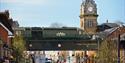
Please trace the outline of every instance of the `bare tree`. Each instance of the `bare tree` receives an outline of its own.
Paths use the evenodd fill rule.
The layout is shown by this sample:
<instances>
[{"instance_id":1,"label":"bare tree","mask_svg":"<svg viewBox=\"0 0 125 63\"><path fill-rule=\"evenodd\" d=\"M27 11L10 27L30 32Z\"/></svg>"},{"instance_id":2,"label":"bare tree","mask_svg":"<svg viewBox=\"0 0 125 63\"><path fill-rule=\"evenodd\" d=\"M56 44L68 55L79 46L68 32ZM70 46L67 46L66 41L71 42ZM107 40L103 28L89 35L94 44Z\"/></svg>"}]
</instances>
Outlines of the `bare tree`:
<instances>
[{"instance_id":1,"label":"bare tree","mask_svg":"<svg viewBox=\"0 0 125 63\"><path fill-rule=\"evenodd\" d=\"M49 26L51 27L56 28L67 27L63 25L63 24L55 22L56 23L53 23Z\"/></svg>"},{"instance_id":2,"label":"bare tree","mask_svg":"<svg viewBox=\"0 0 125 63\"><path fill-rule=\"evenodd\" d=\"M117 52L116 54L117 50L117 43L114 41L108 39L106 40L105 40L102 42L99 50L98 63L116 63L117 61Z\"/></svg>"},{"instance_id":3,"label":"bare tree","mask_svg":"<svg viewBox=\"0 0 125 63\"><path fill-rule=\"evenodd\" d=\"M121 21L117 20L119 21L115 21L115 23L121 26L123 26L125 23Z\"/></svg>"}]
</instances>

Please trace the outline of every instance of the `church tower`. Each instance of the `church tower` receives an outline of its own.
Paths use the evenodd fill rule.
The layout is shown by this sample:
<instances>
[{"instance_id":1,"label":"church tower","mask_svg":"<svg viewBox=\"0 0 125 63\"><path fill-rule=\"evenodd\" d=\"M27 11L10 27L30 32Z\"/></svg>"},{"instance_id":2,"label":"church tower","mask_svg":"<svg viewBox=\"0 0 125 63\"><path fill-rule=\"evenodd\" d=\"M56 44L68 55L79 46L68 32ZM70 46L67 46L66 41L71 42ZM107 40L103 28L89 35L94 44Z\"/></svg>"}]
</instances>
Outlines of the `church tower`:
<instances>
[{"instance_id":1,"label":"church tower","mask_svg":"<svg viewBox=\"0 0 125 63\"><path fill-rule=\"evenodd\" d=\"M97 25L97 18L98 16L97 11L97 7L95 1L91 0L86 0L82 2L80 12L80 25L81 29L82 29L86 32L90 34L95 34L96 33Z\"/></svg>"}]
</instances>

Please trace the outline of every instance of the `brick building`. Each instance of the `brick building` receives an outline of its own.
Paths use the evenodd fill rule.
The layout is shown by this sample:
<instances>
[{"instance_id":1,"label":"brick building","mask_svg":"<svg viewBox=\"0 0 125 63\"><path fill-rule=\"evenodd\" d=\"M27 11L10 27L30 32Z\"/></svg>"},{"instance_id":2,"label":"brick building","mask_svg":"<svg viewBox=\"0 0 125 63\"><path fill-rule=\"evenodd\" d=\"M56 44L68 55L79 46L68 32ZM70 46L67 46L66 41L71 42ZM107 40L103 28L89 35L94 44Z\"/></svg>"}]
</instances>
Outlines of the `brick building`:
<instances>
[{"instance_id":1,"label":"brick building","mask_svg":"<svg viewBox=\"0 0 125 63\"><path fill-rule=\"evenodd\" d=\"M120 57L122 62L123 60L123 63L125 62L125 27L123 24L122 26L118 25L120 26L116 26L106 29L104 28L104 31L99 32L99 34L98 34L101 39L102 37L102 40L105 40L106 39L115 41L117 44L119 41L120 47ZM117 23L112 24L114 23L111 24L110 22L110 25L114 25ZM103 27L108 27L106 26L108 25L104 26ZM118 40L120 39L120 41ZM109 23L108 22L108 24L109 24ZM119 37L120 35L120 38Z\"/></svg>"},{"instance_id":2,"label":"brick building","mask_svg":"<svg viewBox=\"0 0 125 63\"><path fill-rule=\"evenodd\" d=\"M9 11L6 10L5 12L0 12L0 57L7 56L8 56L9 52L10 54L9 50L10 52L11 41L13 33L12 27L13 21L14 20L10 19L9 15Z\"/></svg>"}]
</instances>

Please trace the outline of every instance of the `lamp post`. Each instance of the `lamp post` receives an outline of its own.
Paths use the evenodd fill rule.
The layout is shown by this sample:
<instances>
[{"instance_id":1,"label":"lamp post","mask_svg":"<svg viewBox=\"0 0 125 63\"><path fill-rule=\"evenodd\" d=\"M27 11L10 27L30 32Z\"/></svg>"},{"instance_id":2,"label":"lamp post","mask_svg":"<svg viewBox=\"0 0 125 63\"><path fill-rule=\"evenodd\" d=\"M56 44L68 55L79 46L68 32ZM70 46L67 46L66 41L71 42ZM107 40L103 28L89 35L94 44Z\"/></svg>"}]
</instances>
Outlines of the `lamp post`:
<instances>
[{"instance_id":1,"label":"lamp post","mask_svg":"<svg viewBox=\"0 0 125 63\"><path fill-rule=\"evenodd\" d=\"M2 40L0 38L0 45L3 44Z\"/></svg>"},{"instance_id":2,"label":"lamp post","mask_svg":"<svg viewBox=\"0 0 125 63\"><path fill-rule=\"evenodd\" d=\"M121 29L120 31L121 27L120 25L118 28L118 63L120 63L120 39Z\"/></svg>"},{"instance_id":3,"label":"lamp post","mask_svg":"<svg viewBox=\"0 0 125 63\"><path fill-rule=\"evenodd\" d=\"M0 40L0 57L2 57L2 45L3 43L1 39Z\"/></svg>"},{"instance_id":4,"label":"lamp post","mask_svg":"<svg viewBox=\"0 0 125 63\"><path fill-rule=\"evenodd\" d=\"M118 35L118 63L120 63L120 32Z\"/></svg>"}]
</instances>

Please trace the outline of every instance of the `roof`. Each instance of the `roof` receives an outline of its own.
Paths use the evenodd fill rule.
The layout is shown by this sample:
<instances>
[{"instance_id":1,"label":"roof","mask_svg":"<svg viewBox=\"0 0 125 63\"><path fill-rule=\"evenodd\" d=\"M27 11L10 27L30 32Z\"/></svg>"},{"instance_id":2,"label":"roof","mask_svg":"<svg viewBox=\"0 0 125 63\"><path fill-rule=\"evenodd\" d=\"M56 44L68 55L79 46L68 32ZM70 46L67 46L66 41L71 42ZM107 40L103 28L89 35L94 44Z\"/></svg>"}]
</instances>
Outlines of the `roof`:
<instances>
[{"instance_id":1,"label":"roof","mask_svg":"<svg viewBox=\"0 0 125 63\"><path fill-rule=\"evenodd\" d=\"M103 23L103 24L96 26L98 27L97 31L100 32L101 31L105 31L106 29L110 29L116 27L118 27L120 25L116 23Z\"/></svg>"},{"instance_id":2,"label":"roof","mask_svg":"<svg viewBox=\"0 0 125 63\"><path fill-rule=\"evenodd\" d=\"M58 28L48 27L21 27L19 28L24 28L26 30L82 30L82 29L75 27L62 27Z\"/></svg>"},{"instance_id":3,"label":"roof","mask_svg":"<svg viewBox=\"0 0 125 63\"><path fill-rule=\"evenodd\" d=\"M107 26L111 27L111 28L120 26L116 23L103 23L102 26L106 25Z\"/></svg>"},{"instance_id":4,"label":"roof","mask_svg":"<svg viewBox=\"0 0 125 63\"><path fill-rule=\"evenodd\" d=\"M0 26L1 26L7 31L9 35L10 35L14 34L5 26L0 22Z\"/></svg>"},{"instance_id":5,"label":"roof","mask_svg":"<svg viewBox=\"0 0 125 63\"><path fill-rule=\"evenodd\" d=\"M114 27L114 28L107 29L103 31L98 33L99 37L101 38L105 38L110 34L116 30L118 29L118 27Z\"/></svg>"},{"instance_id":6,"label":"roof","mask_svg":"<svg viewBox=\"0 0 125 63\"><path fill-rule=\"evenodd\" d=\"M9 11L4 11L6 12L0 12L0 23L4 25L7 29L13 33L12 27L13 19L10 19L9 16Z\"/></svg>"}]
</instances>

